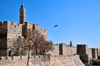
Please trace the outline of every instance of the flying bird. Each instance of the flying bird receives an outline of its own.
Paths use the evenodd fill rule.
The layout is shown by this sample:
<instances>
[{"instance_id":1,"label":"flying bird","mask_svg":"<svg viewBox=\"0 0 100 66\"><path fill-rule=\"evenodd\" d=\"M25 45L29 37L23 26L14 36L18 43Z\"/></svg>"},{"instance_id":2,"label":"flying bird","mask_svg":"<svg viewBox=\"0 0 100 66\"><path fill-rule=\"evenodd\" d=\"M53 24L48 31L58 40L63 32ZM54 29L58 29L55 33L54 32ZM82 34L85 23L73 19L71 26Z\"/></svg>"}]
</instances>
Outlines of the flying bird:
<instances>
[{"instance_id":1,"label":"flying bird","mask_svg":"<svg viewBox=\"0 0 100 66\"><path fill-rule=\"evenodd\" d=\"M55 25L54 28L58 26L59 25Z\"/></svg>"}]
</instances>

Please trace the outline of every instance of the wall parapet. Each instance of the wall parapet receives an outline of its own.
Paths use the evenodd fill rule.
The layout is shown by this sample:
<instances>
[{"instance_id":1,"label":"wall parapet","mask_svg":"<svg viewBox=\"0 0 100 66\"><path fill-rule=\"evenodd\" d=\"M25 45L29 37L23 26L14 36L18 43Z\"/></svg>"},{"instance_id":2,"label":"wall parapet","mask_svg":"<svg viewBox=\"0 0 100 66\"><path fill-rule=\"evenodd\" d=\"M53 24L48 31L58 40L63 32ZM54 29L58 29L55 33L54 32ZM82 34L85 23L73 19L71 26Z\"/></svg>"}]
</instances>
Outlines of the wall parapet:
<instances>
[{"instance_id":1,"label":"wall parapet","mask_svg":"<svg viewBox=\"0 0 100 66\"><path fill-rule=\"evenodd\" d=\"M20 24L9 21L2 21L1 23L0 21L0 25L4 25L7 24L5 25L10 24L12 26L16 26L14 25L18 26L22 26L24 24Z\"/></svg>"},{"instance_id":2,"label":"wall parapet","mask_svg":"<svg viewBox=\"0 0 100 66\"><path fill-rule=\"evenodd\" d=\"M71 57L75 57L79 58L79 55L33 55L35 56L30 56L30 61L38 61L42 62L43 61L47 61L51 59L49 58L64 58ZM10 56L6 57L3 57L3 55L0 59L0 63L11 62L25 61L27 61L28 57L29 56L16 56L8 57Z\"/></svg>"},{"instance_id":3,"label":"wall parapet","mask_svg":"<svg viewBox=\"0 0 100 66\"><path fill-rule=\"evenodd\" d=\"M40 28L42 32L46 32L48 30Z\"/></svg>"}]
</instances>

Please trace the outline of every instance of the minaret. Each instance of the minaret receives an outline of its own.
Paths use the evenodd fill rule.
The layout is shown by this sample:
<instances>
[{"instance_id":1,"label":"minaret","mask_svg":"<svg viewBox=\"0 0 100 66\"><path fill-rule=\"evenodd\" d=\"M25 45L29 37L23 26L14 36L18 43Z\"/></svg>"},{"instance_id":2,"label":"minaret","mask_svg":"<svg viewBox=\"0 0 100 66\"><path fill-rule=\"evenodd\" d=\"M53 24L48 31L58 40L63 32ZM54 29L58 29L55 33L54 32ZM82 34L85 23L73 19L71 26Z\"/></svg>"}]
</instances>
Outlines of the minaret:
<instances>
[{"instance_id":1,"label":"minaret","mask_svg":"<svg viewBox=\"0 0 100 66\"><path fill-rule=\"evenodd\" d=\"M70 41L70 46L74 46L72 44L72 41Z\"/></svg>"},{"instance_id":2,"label":"minaret","mask_svg":"<svg viewBox=\"0 0 100 66\"><path fill-rule=\"evenodd\" d=\"M25 12L24 5L22 3L20 10L20 24L24 24L25 22Z\"/></svg>"}]
</instances>

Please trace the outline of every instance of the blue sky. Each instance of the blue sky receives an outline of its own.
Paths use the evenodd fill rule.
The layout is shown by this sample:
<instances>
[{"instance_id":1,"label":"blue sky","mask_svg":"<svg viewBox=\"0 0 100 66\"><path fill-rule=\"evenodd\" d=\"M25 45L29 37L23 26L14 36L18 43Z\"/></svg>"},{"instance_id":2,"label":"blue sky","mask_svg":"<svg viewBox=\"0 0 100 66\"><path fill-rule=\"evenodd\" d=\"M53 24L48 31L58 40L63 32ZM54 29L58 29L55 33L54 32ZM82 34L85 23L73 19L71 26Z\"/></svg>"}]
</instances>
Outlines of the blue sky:
<instances>
[{"instance_id":1,"label":"blue sky","mask_svg":"<svg viewBox=\"0 0 100 66\"><path fill-rule=\"evenodd\" d=\"M22 3L23 3L26 10L26 21L37 24L39 24L41 28L47 29L48 31L48 40L52 40L54 44L59 43L66 43L68 45L71 40L73 44L73 46L77 46L77 44L87 44L89 48L100 48L100 0L0 0L0 21L9 21L17 23L19 23L19 9ZM58 24L58 27L56 28L54 28L55 23L56 24Z\"/></svg>"}]
</instances>

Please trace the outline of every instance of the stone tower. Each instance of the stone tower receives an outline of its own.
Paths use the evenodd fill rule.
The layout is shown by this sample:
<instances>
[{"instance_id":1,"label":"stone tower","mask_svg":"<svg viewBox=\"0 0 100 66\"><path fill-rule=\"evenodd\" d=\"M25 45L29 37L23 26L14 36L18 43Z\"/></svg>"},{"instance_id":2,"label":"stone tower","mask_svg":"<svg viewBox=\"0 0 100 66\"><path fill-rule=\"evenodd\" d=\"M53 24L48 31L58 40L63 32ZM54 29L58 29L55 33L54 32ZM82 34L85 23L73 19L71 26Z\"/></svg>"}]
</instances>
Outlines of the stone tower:
<instances>
[{"instance_id":1,"label":"stone tower","mask_svg":"<svg viewBox=\"0 0 100 66\"><path fill-rule=\"evenodd\" d=\"M74 46L72 44L72 41L70 41L70 46Z\"/></svg>"},{"instance_id":2,"label":"stone tower","mask_svg":"<svg viewBox=\"0 0 100 66\"><path fill-rule=\"evenodd\" d=\"M24 5L22 3L20 10L20 24L24 24L25 22L25 12Z\"/></svg>"},{"instance_id":3,"label":"stone tower","mask_svg":"<svg viewBox=\"0 0 100 66\"><path fill-rule=\"evenodd\" d=\"M89 64L90 58L88 54L88 46L85 44L81 45L77 45L77 54L80 55L80 58L84 64Z\"/></svg>"}]
</instances>

